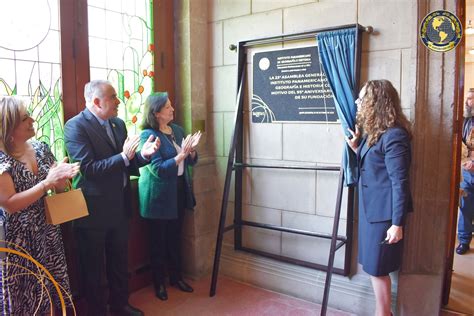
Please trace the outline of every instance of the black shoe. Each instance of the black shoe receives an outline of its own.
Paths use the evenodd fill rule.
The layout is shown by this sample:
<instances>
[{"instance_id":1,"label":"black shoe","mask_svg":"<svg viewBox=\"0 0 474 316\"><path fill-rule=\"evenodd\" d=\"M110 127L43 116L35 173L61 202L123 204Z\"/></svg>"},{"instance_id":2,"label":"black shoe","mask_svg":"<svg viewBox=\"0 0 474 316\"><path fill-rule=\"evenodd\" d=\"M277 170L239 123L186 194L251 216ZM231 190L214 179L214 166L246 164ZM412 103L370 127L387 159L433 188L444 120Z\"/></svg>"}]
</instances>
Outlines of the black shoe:
<instances>
[{"instance_id":1,"label":"black shoe","mask_svg":"<svg viewBox=\"0 0 474 316\"><path fill-rule=\"evenodd\" d=\"M469 244L465 243L460 243L456 249L456 253L460 255L462 255L466 253L470 248Z\"/></svg>"},{"instance_id":2,"label":"black shoe","mask_svg":"<svg viewBox=\"0 0 474 316\"><path fill-rule=\"evenodd\" d=\"M175 286L177 286L181 291L190 293L194 291L192 287L182 280L177 280L179 281L170 281L170 285Z\"/></svg>"},{"instance_id":3,"label":"black shoe","mask_svg":"<svg viewBox=\"0 0 474 316\"><path fill-rule=\"evenodd\" d=\"M144 313L140 310L128 304L121 307L115 307L111 306L110 308L110 312L114 315L121 316L144 316Z\"/></svg>"},{"instance_id":4,"label":"black shoe","mask_svg":"<svg viewBox=\"0 0 474 316\"><path fill-rule=\"evenodd\" d=\"M160 299L160 300L165 301L169 298L168 297L165 285L164 284L160 284L157 288L155 285L155 296Z\"/></svg>"}]
</instances>

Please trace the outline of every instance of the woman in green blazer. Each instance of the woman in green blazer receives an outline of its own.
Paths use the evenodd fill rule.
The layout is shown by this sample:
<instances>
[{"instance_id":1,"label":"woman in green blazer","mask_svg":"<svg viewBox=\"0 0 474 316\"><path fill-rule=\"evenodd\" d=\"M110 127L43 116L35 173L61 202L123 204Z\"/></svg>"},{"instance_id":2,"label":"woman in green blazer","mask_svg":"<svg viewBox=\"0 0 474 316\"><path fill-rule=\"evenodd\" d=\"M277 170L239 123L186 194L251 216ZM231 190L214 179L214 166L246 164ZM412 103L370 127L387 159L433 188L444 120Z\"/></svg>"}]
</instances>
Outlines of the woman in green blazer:
<instances>
[{"instance_id":1,"label":"woman in green blazer","mask_svg":"<svg viewBox=\"0 0 474 316\"><path fill-rule=\"evenodd\" d=\"M199 140L199 136L184 138L184 131L180 126L171 123L174 110L166 92L158 92L149 96L145 103L144 119L142 124L141 143L145 143L150 135L160 138L161 144L160 149L151 158L151 163L140 170L139 187L139 207L141 216L146 219L149 225L151 260L155 293L160 300L167 300L167 293L165 283L165 272L167 267L171 285L175 285L181 290L187 292L193 292L192 287L185 283L182 277L180 249L181 245L181 233L185 208L191 209L195 206L195 202L188 167L196 164L198 157L195 148Z\"/></svg>"}]
</instances>

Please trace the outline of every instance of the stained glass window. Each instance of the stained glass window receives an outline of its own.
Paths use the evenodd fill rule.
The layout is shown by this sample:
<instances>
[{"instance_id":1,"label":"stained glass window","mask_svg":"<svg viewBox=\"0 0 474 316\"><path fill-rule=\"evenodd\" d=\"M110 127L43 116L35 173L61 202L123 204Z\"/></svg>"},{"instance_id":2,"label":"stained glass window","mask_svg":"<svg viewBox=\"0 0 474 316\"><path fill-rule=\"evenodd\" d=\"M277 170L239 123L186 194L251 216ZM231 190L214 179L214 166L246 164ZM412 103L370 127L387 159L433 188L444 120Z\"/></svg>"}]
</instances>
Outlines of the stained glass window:
<instances>
[{"instance_id":1,"label":"stained glass window","mask_svg":"<svg viewBox=\"0 0 474 316\"><path fill-rule=\"evenodd\" d=\"M2 1L0 6L2 14L0 21L0 29L2 33L0 37L0 95L17 95L29 100L28 109L35 121L36 138L49 144L58 161L64 157L63 124L63 111L61 79L60 36L59 21L58 0L16 0L14 1Z\"/></svg>"},{"instance_id":2,"label":"stained glass window","mask_svg":"<svg viewBox=\"0 0 474 316\"><path fill-rule=\"evenodd\" d=\"M134 134L138 132L142 116L143 105L147 96L153 91L154 82L153 75L153 53L154 49L153 40L153 23L152 0L88 0L90 74L91 80L98 79L106 79L110 81L116 90L121 103L119 107L119 115L126 123L129 133Z\"/></svg>"}]
</instances>

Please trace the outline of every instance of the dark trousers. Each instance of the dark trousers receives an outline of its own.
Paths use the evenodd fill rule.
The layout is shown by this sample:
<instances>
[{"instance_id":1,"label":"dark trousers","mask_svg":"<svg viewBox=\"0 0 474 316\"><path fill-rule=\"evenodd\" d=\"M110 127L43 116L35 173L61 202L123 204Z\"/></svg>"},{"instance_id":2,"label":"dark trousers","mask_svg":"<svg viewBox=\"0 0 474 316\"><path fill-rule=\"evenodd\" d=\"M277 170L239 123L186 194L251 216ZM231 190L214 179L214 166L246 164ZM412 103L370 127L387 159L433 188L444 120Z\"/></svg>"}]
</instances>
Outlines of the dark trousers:
<instances>
[{"instance_id":1,"label":"dark trousers","mask_svg":"<svg viewBox=\"0 0 474 316\"><path fill-rule=\"evenodd\" d=\"M470 244L474 230L474 226L472 222L474 218L474 174L466 170L462 169L462 180L459 186L465 191L461 198L459 207L460 211L458 221L458 238L460 242L466 244Z\"/></svg>"},{"instance_id":2,"label":"dark trousers","mask_svg":"<svg viewBox=\"0 0 474 316\"><path fill-rule=\"evenodd\" d=\"M106 272L109 290L109 296L108 303L112 306L120 307L128 303L128 220L124 220L107 229L92 229L75 227L75 232L78 244L82 279L84 282L84 288L85 296L88 306L88 315L106 315L106 292L103 286L103 273Z\"/></svg>"},{"instance_id":3,"label":"dark trousers","mask_svg":"<svg viewBox=\"0 0 474 316\"><path fill-rule=\"evenodd\" d=\"M181 235L184 217L185 201L185 192L184 177L178 177L178 196L177 194L178 216L176 219L147 219L149 226L150 248L151 263L153 274L153 281L156 288L160 284L164 284L167 267L170 279L171 283L172 282L182 279L181 268Z\"/></svg>"},{"instance_id":4,"label":"dark trousers","mask_svg":"<svg viewBox=\"0 0 474 316\"><path fill-rule=\"evenodd\" d=\"M472 223L474 216L474 192L465 190L460 202L460 208L459 206L460 211L458 221L458 238L461 243L469 245L472 239L472 234L474 231L474 227Z\"/></svg>"}]
</instances>

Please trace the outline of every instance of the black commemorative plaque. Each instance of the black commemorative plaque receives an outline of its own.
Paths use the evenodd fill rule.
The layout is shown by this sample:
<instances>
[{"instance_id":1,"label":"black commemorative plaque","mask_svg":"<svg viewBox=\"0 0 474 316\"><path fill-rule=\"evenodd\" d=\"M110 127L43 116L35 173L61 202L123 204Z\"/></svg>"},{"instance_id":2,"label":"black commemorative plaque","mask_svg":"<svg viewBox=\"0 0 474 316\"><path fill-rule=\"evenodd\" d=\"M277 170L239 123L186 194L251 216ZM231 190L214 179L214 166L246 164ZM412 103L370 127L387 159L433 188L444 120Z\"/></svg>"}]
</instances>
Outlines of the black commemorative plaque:
<instances>
[{"instance_id":1,"label":"black commemorative plaque","mask_svg":"<svg viewBox=\"0 0 474 316\"><path fill-rule=\"evenodd\" d=\"M306 47L255 53L253 57L253 92L251 105L252 109L252 123L289 122L339 122L332 93L320 63L317 46Z\"/></svg>"}]
</instances>

